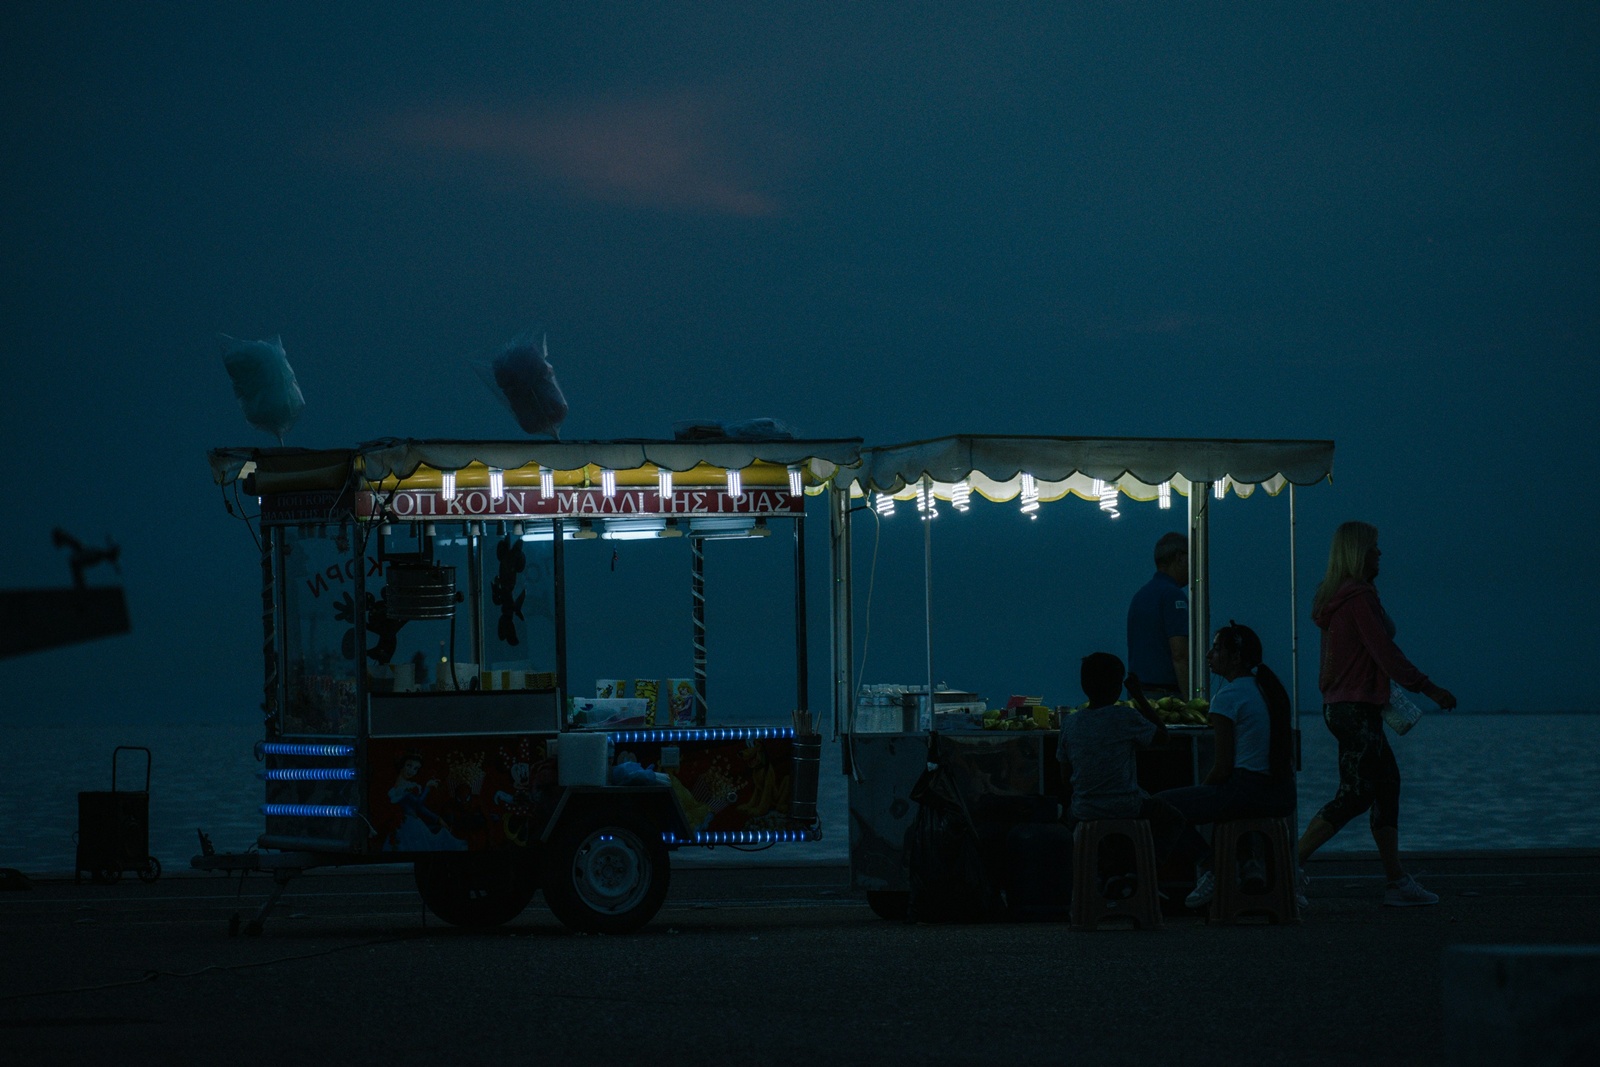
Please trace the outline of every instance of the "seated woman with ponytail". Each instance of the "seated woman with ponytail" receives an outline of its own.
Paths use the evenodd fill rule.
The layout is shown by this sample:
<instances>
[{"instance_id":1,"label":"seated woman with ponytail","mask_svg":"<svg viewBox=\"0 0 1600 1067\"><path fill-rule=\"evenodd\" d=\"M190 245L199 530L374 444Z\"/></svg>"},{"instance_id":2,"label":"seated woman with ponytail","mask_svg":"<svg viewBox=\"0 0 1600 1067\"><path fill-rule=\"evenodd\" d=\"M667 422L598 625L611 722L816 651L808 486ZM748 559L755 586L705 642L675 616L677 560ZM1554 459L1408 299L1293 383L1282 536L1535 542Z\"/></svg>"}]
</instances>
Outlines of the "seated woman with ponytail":
<instances>
[{"instance_id":1,"label":"seated woman with ponytail","mask_svg":"<svg viewBox=\"0 0 1600 1067\"><path fill-rule=\"evenodd\" d=\"M1261 640L1251 628L1230 621L1230 625L1218 631L1207 655L1209 669L1227 681L1212 697L1208 716L1215 735L1215 760L1202 784L1160 792L1156 796L1184 814L1190 826L1174 852L1197 860L1197 885L1185 902L1192 908L1209 904L1214 887L1209 846L1193 826L1250 818L1273 818L1291 815L1295 802L1290 701L1286 690L1274 672L1262 662Z\"/></svg>"}]
</instances>

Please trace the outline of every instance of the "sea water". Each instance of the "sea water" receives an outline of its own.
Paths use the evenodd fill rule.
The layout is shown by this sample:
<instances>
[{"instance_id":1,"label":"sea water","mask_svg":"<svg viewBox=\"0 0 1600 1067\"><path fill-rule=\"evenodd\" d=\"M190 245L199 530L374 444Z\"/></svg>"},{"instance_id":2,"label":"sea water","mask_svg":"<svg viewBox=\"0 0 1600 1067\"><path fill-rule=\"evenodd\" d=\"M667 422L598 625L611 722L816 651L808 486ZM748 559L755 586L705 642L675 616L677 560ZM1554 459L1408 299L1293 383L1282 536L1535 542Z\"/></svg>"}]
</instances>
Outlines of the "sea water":
<instances>
[{"instance_id":1,"label":"sea water","mask_svg":"<svg viewBox=\"0 0 1600 1067\"><path fill-rule=\"evenodd\" d=\"M113 750L120 745L147 747L151 751L149 789L149 848L167 870L184 869L199 850L198 830L204 830L219 851L245 851L261 832L262 785L252 750L260 728L249 725L0 726L0 865L39 875L73 871L78 792L111 789ZM1404 737L1391 737L1402 773L1400 832L1404 850L1600 849L1600 823L1591 814L1594 781L1600 776L1600 715L1506 713L1490 715L1431 714ZM825 836L821 842L779 845L752 851L728 848L684 850L681 862L720 864L846 863L848 854L847 787L836 742L824 742L818 806ZM1299 779L1301 826L1333 793L1337 782L1336 745L1315 714L1303 718L1303 766ZM118 759L118 789L144 790L144 753L123 752ZM1369 850L1373 843L1360 818L1330 843L1328 850Z\"/></svg>"}]
</instances>

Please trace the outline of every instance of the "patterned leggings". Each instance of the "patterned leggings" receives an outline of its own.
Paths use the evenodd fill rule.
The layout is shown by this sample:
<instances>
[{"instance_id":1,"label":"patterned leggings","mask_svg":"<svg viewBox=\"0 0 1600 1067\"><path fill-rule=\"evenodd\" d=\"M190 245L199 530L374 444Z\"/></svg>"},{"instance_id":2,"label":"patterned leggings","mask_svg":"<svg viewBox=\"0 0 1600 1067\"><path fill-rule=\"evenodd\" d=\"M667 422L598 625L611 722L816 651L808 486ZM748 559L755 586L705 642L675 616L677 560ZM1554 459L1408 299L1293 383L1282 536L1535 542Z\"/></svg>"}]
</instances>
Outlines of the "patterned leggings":
<instances>
[{"instance_id":1,"label":"patterned leggings","mask_svg":"<svg viewBox=\"0 0 1600 1067\"><path fill-rule=\"evenodd\" d=\"M1316 815L1336 828L1341 828L1364 811L1370 811L1369 820L1373 829L1397 828L1400 787L1399 770L1392 750L1384 733L1379 704L1342 702L1324 705L1325 724L1338 741L1339 786L1335 795Z\"/></svg>"}]
</instances>

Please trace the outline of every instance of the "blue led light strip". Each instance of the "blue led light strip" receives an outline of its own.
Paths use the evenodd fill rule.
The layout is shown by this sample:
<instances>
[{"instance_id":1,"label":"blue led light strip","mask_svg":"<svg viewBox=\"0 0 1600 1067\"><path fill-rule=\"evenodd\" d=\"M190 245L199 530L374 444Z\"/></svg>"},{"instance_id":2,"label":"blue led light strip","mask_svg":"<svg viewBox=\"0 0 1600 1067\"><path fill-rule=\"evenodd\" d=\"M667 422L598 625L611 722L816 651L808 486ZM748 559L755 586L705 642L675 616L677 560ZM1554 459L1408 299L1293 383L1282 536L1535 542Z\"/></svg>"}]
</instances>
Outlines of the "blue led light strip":
<instances>
[{"instance_id":1,"label":"blue led light strip","mask_svg":"<svg viewBox=\"0 0 1600 1067\"><path fill-rule=\"evenodd\" d=\"M612 741L619 744L655 742L672 742L710 740L792 739L796 734L792 727L751 727L743 728L663 729L632 730L610 733Z\"/></svg>"},{"instance_id":2,"label":"blue led light strip","mask_svg":"<svg viewBox=\"0 0 1600 1067\"><path fill-rule=\"evenodd\" d=\"M663 834L664 843L671 845L763 844L820 840L820 832L812 830L779 831L697 831L687 838L682 838L669 831Z\"/></svg>"},{"instance_id":3,"label":"blue led light strip","mask_svg":"<svg viewBox=\"0 0 1600 1067\"><path fill-rule=\"evenodd\" d=\"M355 768L282 768L258 772L259 777L269 781L309 781L354 780L358 774Z\"/></svg>"},{"instance_id":4,"label":"blue led light strip","mask_svg":"<svg viewBox=\"0 0 1600 1067\"><path fill-rule=\"evenodd\" d=\"M269 742L262 742L259 749L263 754L272 755L343 757L353 755L355 751L354 745L344 744Z\"/></svg>"},{"instance_id":5,"label":"blue led light strip","mask_svg":"<svg viewBox=\"0 0 1600 1067\"><path fill-rule=\"evenodd\" d=\"M278 816L324 818L354 818L357 814L356 808L351 806L321 805L309 804L262 804L259 809L264 816Z\"/></svg>"}]
</instances>

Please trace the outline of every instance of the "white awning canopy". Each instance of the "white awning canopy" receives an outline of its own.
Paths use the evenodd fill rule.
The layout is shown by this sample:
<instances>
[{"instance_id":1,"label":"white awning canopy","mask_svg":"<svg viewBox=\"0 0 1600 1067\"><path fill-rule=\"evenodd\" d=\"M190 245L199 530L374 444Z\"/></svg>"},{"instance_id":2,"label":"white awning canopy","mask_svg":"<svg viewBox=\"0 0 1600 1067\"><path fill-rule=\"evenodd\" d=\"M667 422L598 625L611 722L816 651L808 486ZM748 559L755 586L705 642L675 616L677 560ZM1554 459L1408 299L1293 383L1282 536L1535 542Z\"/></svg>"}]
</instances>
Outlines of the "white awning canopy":
<instances>
[{"instance_id":1,"label":"white awning canopy","mask_svg":"<svg viewBox=\"0 0 1600 1067\"><path fill-rule=\"evenodd\" d=\"M617 472L652 467L683 473L701 465L738 470L760 463L804 467L819 481L829 481L840 466L859 461L860 439L742 441L738 440L677 441L645 440L571 441L414 440L385 439L346 449L312 451L280 448L223 448L209 453L215 481L225 485L252 471L268 476L341 475L332 480L341 485L356 463L364 480L375 482L390 478L407 479L423 467L441 471L458 471L475 464L511 472L531 466L556 471L574 471L593 466Z\"/></svg>"},{"instance_id":2,"label":"white awning canopy","mask_svg":"<svg viewBox=\"0 0 1600 1067\"><path fill-rule=\"evenodd\" d=\"M958 435L861 450L859 465L841 465L832 484L857 496L875 492L903 498L912 497L923 478L930 480L935 497L948 500L959 484L993 501L1013 500L1021 491L1025 475L1032 477L1041 500L1056 500L1070 493L1092 500L1097 481L1135 500L1157 499L1163 483L1187 496L1193 482L1224 483L1241 496L1249 496L1258 486L1274 496L1287 484L1309 485L1331 477L1334 443L1326 440L1251 440L1176 438L1110 438L976 435Z\"/></svg>"}]
</instances>

